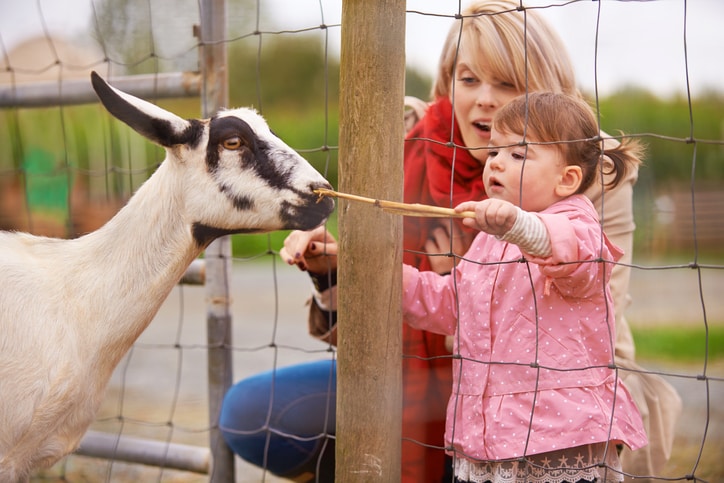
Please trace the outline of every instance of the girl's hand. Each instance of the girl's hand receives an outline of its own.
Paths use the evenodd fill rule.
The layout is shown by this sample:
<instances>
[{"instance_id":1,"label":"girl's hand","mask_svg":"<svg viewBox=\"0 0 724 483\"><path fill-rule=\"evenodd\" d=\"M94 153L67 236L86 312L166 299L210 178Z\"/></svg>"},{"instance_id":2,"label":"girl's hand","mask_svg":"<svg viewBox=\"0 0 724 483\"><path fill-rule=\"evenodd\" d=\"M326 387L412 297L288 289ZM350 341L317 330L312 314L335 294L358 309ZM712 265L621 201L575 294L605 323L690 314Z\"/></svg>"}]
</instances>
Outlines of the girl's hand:
<instances>
[{"instance_id":1,"label":"girl's hand","mask_svg":"<svg viewBox=\"0 0 724 483\"><path fill-rule=\"evenodd\" d=\"M502 236L511 229L517 218L518 208L511 203L503 200L495 199L488 199L478 202L465 202L455 207L455 212L470 211L475 211L475 218L467 218L463 219L463 225L480 230L496 236Z\"/></svg>"},{"instance_id":2,"label":"girl's hand","mask_svg":"<svg viewBox=\"0 0 724 483\"><path fill-rule=\"evenodd\" d=\"M337 254L338 246L335 238L328 232L324 226L321 226L309 231L292 231L284 241L284 245L280 251L280 256L288 265L296 265L300 270L318 274L324 274L337 268Z\"/></svg>"}]
</instances>

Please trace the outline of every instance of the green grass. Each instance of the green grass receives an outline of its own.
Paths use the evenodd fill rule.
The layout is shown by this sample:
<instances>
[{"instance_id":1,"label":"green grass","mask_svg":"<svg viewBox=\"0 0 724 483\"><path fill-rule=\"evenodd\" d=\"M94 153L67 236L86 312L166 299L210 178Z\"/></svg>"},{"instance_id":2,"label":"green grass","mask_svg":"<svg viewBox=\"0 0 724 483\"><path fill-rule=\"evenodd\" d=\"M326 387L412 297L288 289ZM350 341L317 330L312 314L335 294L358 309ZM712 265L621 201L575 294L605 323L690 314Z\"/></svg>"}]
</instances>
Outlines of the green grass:
<instances>
[{"instance_id":1,"label":"green grass","mask_svg":"<svg viewBox=\"0 0 724 483\"><path fill-rule=\"evenodd\" d=\"M637 359L662 360L684 362L693 362L702 361L704 356L707 338L707 334L703 326L669 326L661 327L631 328L635 340ZM724 360L724 324L720 323L714 324L710 322L708 333L708 349L709 361Z\"/></svg>"}]
</instances>

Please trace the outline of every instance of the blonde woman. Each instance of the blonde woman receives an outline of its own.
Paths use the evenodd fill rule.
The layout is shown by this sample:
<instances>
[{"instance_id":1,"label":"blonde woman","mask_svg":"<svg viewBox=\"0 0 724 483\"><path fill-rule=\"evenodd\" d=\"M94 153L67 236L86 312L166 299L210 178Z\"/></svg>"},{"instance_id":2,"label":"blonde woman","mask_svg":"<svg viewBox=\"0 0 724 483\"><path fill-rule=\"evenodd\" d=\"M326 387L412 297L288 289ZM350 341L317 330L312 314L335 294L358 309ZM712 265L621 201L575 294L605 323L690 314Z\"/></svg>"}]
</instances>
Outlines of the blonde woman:
<instances>
[{"instance_id":1,"label":"blonde woman","mask_svg":"<svg viewBox=\"0 0 724 483\"><path fill-rule=\"evenodd\" d=\"M542 90L578 95L573 69L561 39L534 9L521 10L518 1L482 0L470 3L451 27L442 52L431 102L422 105L405 142L404 201L449 206L486 197L482 179L491 118L500 107L520 94ZM334 462L332 440L304 440L304 449L291 455L283 449L300 447L299 441L278 434L298 434L291 421L322 421L325 426L304 429L306 435L333 432L334 424L334 381L328 375L335 372L333 360L291 367L238 382L224 403L223 424L233 428L262 428L269 411L269 400L259 396L274 391L272 417L284 408L286 418L275 423L267 452L265 430L226 432L229 444L241 457L256 464L271 466L277 458L286 475L311 468L318 475ZM445 409L452 385L450 350L444 336L403 325L403 372L404 384L402 476L405 483L450 481L451 464L443 452ZM638 171L632 168L614 189L605 190L598 181L585 192L594 204L609 238L626 253L612 275L611 288L617 316L616 362L625 368L636 368L630 330L623 315L628 301L629 268L634 226L631 198ZM335 312L336 244L333 236L322 228L309 232L292 232L280 254L286 262L307 271L316 285L308 321L311 335L336 344ZM669 456L680 401L672 388L656 376L621 370L624 379L637 378L629 386L651 436L648 448L622 455L624 470L638 475L656 474ZM407 218L404 223L404 262L421 270L449 273L454 265L450 257L435 255L451 251L462 256L472 242L473 232L459 223L429 219ZM296 402L308 400L308 393L320 398L318 419L310 416L311 409ZM298 416L289 416L298 407Z\"/></svg>"}]
</instances>

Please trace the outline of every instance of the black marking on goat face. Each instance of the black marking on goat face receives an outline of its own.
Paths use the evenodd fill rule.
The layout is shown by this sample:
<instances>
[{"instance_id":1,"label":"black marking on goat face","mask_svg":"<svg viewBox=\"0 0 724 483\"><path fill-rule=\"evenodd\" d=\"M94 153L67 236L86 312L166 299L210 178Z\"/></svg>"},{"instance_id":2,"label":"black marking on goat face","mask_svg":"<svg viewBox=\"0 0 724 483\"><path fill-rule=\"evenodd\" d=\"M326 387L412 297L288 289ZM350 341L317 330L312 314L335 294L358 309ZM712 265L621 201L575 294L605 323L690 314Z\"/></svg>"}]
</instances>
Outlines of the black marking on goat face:
<instances>
[{"instance_id":1,"label":"black marking on goat face","mask_svg":"<svg viewBox=\"0 0 724 483\"><path fill-rule=\"evenodd\" d=\"M285 229L295 230L308 230L319 226L331 213L334 209L334 201L328 197L319 198L313 191L316 188L329 188L329 184L321 184L318 186L311 186L308 193L297 192L298 196L305 201L300 205L295 205L286 201L282 202L280 217Z\"/></svg>"},{"instance_id":2,"label":"black marking on goat face","mask_svg":"<svg viewBox=\"0 0 724 483\"><path fill-rule=\"evenodd\" d=\"M279 191L286 190L296 193L297 201L293 203L282 199L279 215L282 222L280 229L311 229L323 222L334 209L334 202L328 197L321 199L312 191L316 188L330 188L329 183L312 184L303 190L296 188L290 183L296 154L292 152L286 153L280 149L274 150L267 140L260 138L244 120L234 116L211 118L206 158L207 170L213 176L220 168L220 158L222 151L230 149L225 144L233 146L237 156L237 161L242 168L250 170L268 186ZM233 204L239 210L250 210L254 208L254 198L235 192L233 185L221 181L218 176L217 180L220 190ZM284 163L286 156L290 163Z\"/></svg>"},{"instance_id":3,"label":"black marking on goat face","mask_svg":"<svg viewBox=\"0 0 724 483\"><path fill-rule=\"evenodd\" d=\"M239 163L248 169L252 170L271 187L281 189L290 187L288 182L291 172L279 169L278 164L272 161L269 155L271 148L267 142L256 135L252 128L243 119L233 116L215 117L211 119L209 133L206 162L208 171L213 174L219 167L220 155L224 149L224 143L233 138L238 138L240 144L236 151L239 157Z\"/></svg>"},{"instance_id":4,"label":"black marking on goat face","mask_svg":"<svg viewBox=\"0 0 724 483\"><path fill-rule=\"evenodd\" d=\"M244 211L253 209L254 205L253 199L247 196L235 194L229 186L225 184L221 184L219 188L224 195L231 201L233 205L237 210Z\"/></svg>"},{"instance_id":5,"label":"black marking on goat face","mask_svg":"<svg viewBox=\"0 0 724 483\"><path fill-rule=\"evenodd\" d=\"M205 248L214 240L222 236L241 233L255 233L259 230L249 229L248 230L238 229L233 230L218 228L196 222L192 226L192 235L197 245L202 248Z\"/></svg>"}]
</instances>

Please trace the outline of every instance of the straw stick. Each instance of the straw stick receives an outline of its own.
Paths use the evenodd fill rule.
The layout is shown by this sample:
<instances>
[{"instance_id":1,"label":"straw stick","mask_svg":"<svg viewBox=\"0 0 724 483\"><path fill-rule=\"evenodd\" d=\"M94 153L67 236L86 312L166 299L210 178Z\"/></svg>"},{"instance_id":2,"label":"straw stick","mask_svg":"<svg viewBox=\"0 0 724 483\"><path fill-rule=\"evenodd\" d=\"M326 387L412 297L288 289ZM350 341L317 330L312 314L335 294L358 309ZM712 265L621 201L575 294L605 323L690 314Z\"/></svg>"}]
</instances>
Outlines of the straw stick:
<instances>
[{"instance_id":1,"label":"straw stick","mask_svg":"<svg viewBox=\"0 0 724 483\"><path fill-rule=\"evenodd\" d=\"M374 199L335 191L322 188L320 188L313 191L321 197L328 196L340 198L374 205L389 213L406 216L423 217L443 217L466 218L474 218L476 214L472 211L456 212L452 209L415 203L413 204Z\"/></svg>"}]
</instances>

